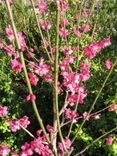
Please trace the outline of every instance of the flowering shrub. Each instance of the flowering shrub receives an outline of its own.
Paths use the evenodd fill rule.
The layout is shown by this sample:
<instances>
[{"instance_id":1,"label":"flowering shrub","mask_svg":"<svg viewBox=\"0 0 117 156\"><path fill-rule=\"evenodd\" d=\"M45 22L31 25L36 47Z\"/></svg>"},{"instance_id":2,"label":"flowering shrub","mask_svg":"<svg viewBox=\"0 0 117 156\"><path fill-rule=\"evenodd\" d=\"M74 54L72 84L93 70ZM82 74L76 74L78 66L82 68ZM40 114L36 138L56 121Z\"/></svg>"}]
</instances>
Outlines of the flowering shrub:
<instances>
[{"instance_id":1,"label":"flowering shrub","mask_svg":"<svg viewBox=\"0 0 117 156\"><path fill-rule=\"evenodd\" d=\"M87 10L85 7L84 1L81 2L81 6L78 13L76 8L75 17L71 15L67 17L70 8L73 4L63 0L58 0L52 3L55 7L54 11L51 14L48 8L51 5L49 1L38 1L38 11L36 11L33 0L31 0L32 12L34 13L37 24L38 30L42 39L43 44L39 48L43 53L39 57L34 48L26 43L27 36L22 33L24 32L18 32L15 25L12 10L13 5L12 1L5 0L5 4L12 23L6 29L6 34L8 41L7 46L2 38L0 43L0 47L11 59L11 67L13 71L18 76L22 75L28 89L27 95L25 97L26 103L31 102L40 128L37 132L37 136L34 136L28 129L29 124L31 124L29 120L31 118L25 115L21 118L10 119L10 117L7 113L8 109L5 105L0 107L0 117L6 118L9 127L13 133L21 129L25 131L30 136L32 140L23 144L20 152L14 151L4 144L1 144L0 149L1 156L9 154L14 155L29 156L35 154L46 156L50 156L57 155L61 156L72 155L80 155L90 148L91 146L117 129L117 126L106 132L102 133L100 137L95 140L91 139L92 142L80 151L75 149L75 141L78 141L78 137L83 129L84 124L91 121L102 119L103 110L108 110L108 112L112 112L116 110L116 102L96 112L94 108L99 97L116 64L116 61L112 63L108 58L105 62L105 71L107 68L107 75L93 102L88 110L85 104L86 97L89 95L87 84L92 77L91 73L92 65L92 60L96 58L103 50L111 44L111 37L109 36L101 40L96 40L95 29L91 22L92 12L97 13L94 9L95 3L92 4L91 11ZM38 95L33 92L33 87L37 87L40 82L40 78L44 83L48 83L51 90L51 95L53 99L53 105L51 109L53 113L53 121L49 124L44 124L42 117L36 103ZM105 139L105 144L112 145L113 139L111 136ZM67 124L67 133L63 130ZM56 14L56 20L54 17ZM86 39L87 35L89 39Z\"/></svg>"}]
</instances>

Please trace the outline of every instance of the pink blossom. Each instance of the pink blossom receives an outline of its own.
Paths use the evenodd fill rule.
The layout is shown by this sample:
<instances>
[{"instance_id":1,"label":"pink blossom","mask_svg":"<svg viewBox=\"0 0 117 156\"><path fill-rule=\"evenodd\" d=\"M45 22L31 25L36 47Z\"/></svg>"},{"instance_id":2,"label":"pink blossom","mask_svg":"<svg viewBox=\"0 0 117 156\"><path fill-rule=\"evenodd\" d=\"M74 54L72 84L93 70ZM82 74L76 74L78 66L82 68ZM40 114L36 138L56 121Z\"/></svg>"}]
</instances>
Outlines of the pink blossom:
<instances>
[{"instance_id":1,"label":"pink blossom","mask_svg":"<svg viewBox=\"0 0 117 156\"><path fill-rule=\"evenodd\" d=\"M56 49L56 46L52 47L52 53L55 53Z\"/></svg>"},{"instance_id":2,"label":"pink blossom","mask_svg":"<svg viewBox=\"0 0 117 156\"><path fill-rule=\"evenodd\" d=\"M33 73L29 73L28 76L29 74L29 79L32 85L36 86L39 80L35 74Z\"/></svg>"},{"instance_id":3,"label":"pink blossom","mask_svg":"<svg viewBox=\"0 0 117 156\"><path fill-rule=\"evenodd\" d=\"M41 76L43 76L49 73L50 67L49 65L45 64L44 63L44 59L42 57L39 61L39 67L38 65L35 69L35 72Z\"/></svg>"},{"instance_id":4,"label":"pink blossom","mask_svg":"<svg viewBox=\"0 0 117 156\"><path fill-rule=\"evenodd\" d=\"M10 56L14 55L14 47L11 45L6 45L8 46L4 46L3 49L7 52L8 56Z\"/></svg>"},{"instance_id":5,"label":"pink blossom","mask_svg":"<svg viewBox=\"0 0 117 156\"><path fill-rule=\"evenodd\" d=\"M112 63L108 58L105 62L105 65L108 70L110 70L112 67Z\"/></svg>"},{"instance_id":6,"label":"pink blossom","mask_svg":"<svg viewBox=\"0 0 117 156\"><path fill-rule=\"evenodd\" d=\"M84 82L90 79L90 75L89 70L84 70L80 73L80 77L81 81L85 81Z\"/></svg>"},{"instance_id":7,"label":"pink blossom","mask_svg":"<svg viewBox=\"0 0 117 156\"><path fill-rule=\"evenodd\" d=\"M46 2L43 1L42 3L41 0L38 4L38 7L40 12L44 12L46 9L46 4L47 6Z\"/></svg>"},{"instance_id":8,"label":"pink blossom","mask_svg":"<svg viewBox=\"0 0 117 156\"><path fill-rule=\"evenodd\" d=\"M40 137L42 133L42 129L41 131L40 129L36 131L37 136Z\"/></svg>"},{"instance_id":9,"label":"pink blossom","mask_svg":"<svg viewBox=\"0 0 117 156\"><path fill-rule=\"evenodd\" d=\"M59 33L61 38L63 39L68 36L68 30L67 30L62 27L62 28L59 29Z\"/></svg>"},{"instance_id":10,"label":"pink blossom","mask_svg":"<svg viewBox=\"0 0 117 156\"><path fill-rule=\"evenodd\" d=\"M8 112L7 109L9 109L5 106L0 106L0 117L6 116Z\"/></svg>"},{"instance_id":11,"label":"pink blossom","mask_svg":"<svg viewBox=\"0 0 117 156\"><path fill-rule=\"evenodd\" d=\"M12 69L17 73L20 73L22 70L22 64L17 60L15 59L11 61L12 65Z\"/></svg>"},{"instance_id":12,"label":"pink blossom","mask_svg":"<svg viewBox=\"0 0 117 156\"><path fill-rule=\"evenodd\" d=\"M79 14L78 16L77 14L75 17L76 20L79 20L80 18Z\"/></svg>"},{"instance_id":13,"label":"pink blossom","mask_svg":"<svg viewBox=\"0 0 117 156\"><path fill-rule=\"evenodd\" d=\"M90 30L90 26L86 24L82 24L80 28L80 29L86 33L87 32Z\"/></svg>"},{"instance_id":14,"label":"pink blossom","mask_svg":"<svg viewBox=\"0 0 117 156\"><path fill-rule=\"evenodd\" d=\"M10 42L13 42L15 40L13 31L11 26L9 25L6 29L6 33L8 36L9 41L10 39Z\"/></svg>"},{"instance_id":15,"label":"pink blossom","mask_svg":"<svg viewBox=\"0 0 117 156\"><path fill-rule=\"evenodd\" d=\"M110 45L111 44L110 37L106 38L103 40L99 42L100 47L103 48L104 48Z\"/></svg>"},{"instance_id":16,"label":"pink blossom","mask_svg":"<svg viewBox=\"0 0 117 156\"><path fill-rule=\"evenodd\" d=\"M49 30L51 28L51 24L50 23L46 23L44 20L40 19L40 21L41 25L44 30Z\"/></svg>"},{"instance_id":17,"label":"pink blossom","mask_svg":"<svg viewBox=\"0 0 117 156\"><path fill-rule=\"evenodd\" d=\"M97 42L93 42L88 46L84 47L83 50L84 54L89 58L87 59L91 59L95 57L96 57L97 53L99 53L101 51L101 47L100 44L96 43Z\"/></svg>"},{"instance_id":18,"label":"pink blossom","mask_svg":"<svg viewBox=\"0 0 117 156\"><path fill-rule=\"evenodd\" d=\"M29 144L26 142L22 147L21 145L21 149L22 151L21 156L25 156L23 155L29 156L33 155L33 152L31 148L30 144Z\"/></svg>"},{"instance_id":19,"label":"pink blossom","mask_svg":"<svg viewBox=\"0 0 117 156\"><path fill-rule=\"evenodd\" d=\"M26 98L27 101L35 101L36 100L36 96L33 94L29 94Z\"/></svg>"},{"instance_id":20,"label":"pink blossom","mask_svg":"<svg viewBox=\"0 0 117 156\"><path fill-rule=\"evenodd\" d=\"M27 128L30 123L28 116L25 115L25 116L18 120L19 123L22 127Z\"/></svg>"},{"instance_id":21,"label":"pink blossom","mask_svg":"<svg viewBox=\"0 0 117 156\"><path fill-rule=\"evenodd\" d=\"M52 75L48 74L44 77L44 79L45 81L50 83L51 85L54 81L54 79Z\"/></svg>"},{"instance_id":22,"label":"pink blossom","mask_svg":"<svg viewBox=\"0 0 117 156\"><path fill-rule=\"evenodd\" d=\"M0 155L5 156L7 156L9 154L10 150L10 149L7 145L3 144L1 144L0 149Z\"/></svg>"},{"instance_id":23,"label":"pink blossom","mask_svg":"<svg viewBox=\"0 0 117 156\"><path fill-rule=\"evenodd\" d=\"M74 25L73 30L75 35L79 38L81 38L81 34L77 27L75 26Z\"/></svg>"},{"instance_id":24,"label":"pink blossom","mask_svg":"<svg viewBox=\"0 0 117 156\"><path fill-rule=\"evenodd\" d=\"M19 52L17 51L11 54L13 55L15 59L19 58Z\"/></svg>"},{"instance_id":25,"label":"pink blossom","mask_svg":"<svg viewBox=\"0 0 117 156\"><path fill-rule=\"evenodd\" d=\"M66 119L71 120L77 121L78 117L78 113L74 111L69 108L67 109L66 107L65 111L65 115Z\"/></svg>"},{"instance_id":26,"label":"pink blossom","mask_svg":"<svg viewBox=\"0 0 117 156\"><path fill-rule=\"evenodd\" d=\"M62 47L62 50L65 55L69 55L73 53L73 50L72 49L68 49L66 45Z\"/></svg>"},{"instance_id":27,"label":"pink blossom","mask_svg":"<svg viewBox=\"0 0 117 156\"><path fill-rule=\"evenodd\" d=\"M69 150L71 146L71 140L69 138L65 138L67 139L64 139L64 143L67 150ZM62 153L63 151L64 153L64 148L62 142L61 144L59 141L58 146Z\"/></svg>"},{"instance_id":28,"label":"pink blossom","mask_svg":"<svg viewBox=\"0 0 117 156\"><path fill-rule=\"evenodd\" d=\"M34 69L35 67L35 63L32 61L31 60L28 64L30 68Z\"/></svg>"},{"instance_id":29,"label":"pink blossom","mask_svg":"<svg viewBox=\"0 0 117 156\"><path fill-rule=\"evenodd\" d=\"M85 70L89 70L90 66L88 62L81 62L79 66L80 70L81 71Z\"/></svg>"},{"instance_id":30,"label":"pink blossom","mask_svg":"<svg viewBox=\"0 0 117 156\"><path fill-rule=\"evenodd\" d=\"M36 153L43 156L48 156L52 155L52 152L49 148L49 147L45 141L45 138L40 136L39 137L34 139L31 143L31 149Z\"/></svg>"},{"instance_id":31,"label":"pink blossom","mask_svg":"<svg viewBox=\"0 0 117 156\"><path fill-rule=\"evenodd\" d=\"M84 16L87 18L89 18L90 14L88 11L84 11Z\"/></svg>"},{"instance_id":32,"label":"pink blossom","mask_svg":"<svg viewBox=\"0 0 117 156\"><path fill-rule=\"evenodd\" d=\"M18 119L14 119L16 120L8 120L7 122L12 132L17 132L15 131L20 130L19 122Z\"/></svg>"},{"instance_id":33,"label":"pink blossom","mask_svg":"<svg viewBox=\"0 0 117 156\"><path fill-rule=\"evenodd\" d=\"M49 133L54 131L54 128L48 124L46 127Z\"/></svg>"},{"instance_id":34,"label":"pink blossom","mask_svg":"<svg viewBox=\"0 0 117 156\"><path fill-rule=\"evenodd\" d=\"M89 120L90 116L87 112L84 112L83 114L83 118L87 120Z\"/></svg>"},{"instance_id":35,"label":"pink blossom","mask_svg":"<svg viewBox=\"0 0 117 156\"><path fill-rule=\"evenodd\" d=\"M16 131L21 129L20 125L25 128L27 128L27 127L30 123L29 118L26 116L25 116L20 119L8 120L7 122L12 132L16 132Z\"/></svg>"},{"instance_id":36,"label":"pink blossom","mask_svg":"<svg viewBox=\"0 0 117 156\"><path fill-rule=\"evenodd\" d=\"M69 24L69 23L68 19L65 19L61 21L60 22L61 27L68 26Z\"/></svg>"},{"instance_id":37,"label":"pink blossom","mask_svg":"<svg viewBox=\"0 0 117 156\"><path fill-rule=\"evenodd\" d=\"M87 95L87 92L86 94L85 90L81 91L79 91L79 95L77 94L75 94L68 96L68 103L70 106L74 106L76 104L83 104L84 102L84 100ZM78 99L78 97L79 97L79 98Z\"/></svg>"},{"instance_id":38,"label":"pink blossom","mask_svg":"<svg viewBox=\"0 0 117 156\"><path fill-rule=\"evenodd\" d=\"M112 137L108 137L107 139L106 137L106 143L107 145L111 145L113 142L113 138Z\"/></svg>"},{"instance_id":39,"label":"pink blossom","mask_svg":"<svg viewBox=\"0 0 117 156\"><path fill-rule=\"evenodd\" d=\"M108 109L109 112L112 112L116 110L116 104L111 104Z\"/></svg>"}]
</instances>

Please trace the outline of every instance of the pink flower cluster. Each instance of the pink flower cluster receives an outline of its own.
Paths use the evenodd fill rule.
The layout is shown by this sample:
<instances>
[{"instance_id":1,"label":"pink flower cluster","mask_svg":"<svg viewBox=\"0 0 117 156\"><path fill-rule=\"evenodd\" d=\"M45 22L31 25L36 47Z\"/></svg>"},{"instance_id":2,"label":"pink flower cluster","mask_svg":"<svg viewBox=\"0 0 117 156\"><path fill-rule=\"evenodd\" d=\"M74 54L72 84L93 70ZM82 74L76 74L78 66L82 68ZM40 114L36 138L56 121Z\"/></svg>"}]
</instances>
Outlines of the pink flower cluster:
<instances>
[{"instance_id":1,"label":"pink flower cluster","mask_svg":"<svg viewBox=\"0 0 117 156\"><path fill-rule=\"evenodd\" d=\"M106 143L107 145L111 145L113 142L113 138L112 137L108 137L107 139L106 137Z\"/></svg>"},{"instance_id":2,"label":"pink flower cluster","mask_svg":"<svg viewBox=\"0 0 117 156\"><path fill-rule=\"evenodd\" d=\"M25 39L26 37L21 33L23 32L18 32L18 37L20 44L20 49L23 53L24 52L26 47ZM11 43L15 41L15 39L13 31L11 26L9 25L6 29L6 33L8 37L8 39L9 39Z\"/></svg>"},{"instance_id":3,"label":"pink flower cluster","mask_svg":"<svg viewBox=\"0 0 117 156\"><path fill-rule=\"evenodd\" d=\"M8 120L8 124L12 132L16 132L17 130L21 129L21 126L25 128L27 128L27 127L30 123L29 118L26 116L24 116L24 117L20 119Z\"/></svg>"},{"instance_id":4,"label":"pink flower cluster","mask_svg":"<svg viewBox=\"0 0 117 156\"><path fill-rule=\"evenodd\" d=\"M21 73L22 69L22 64L16 59L12 59L14 60L11 60L12 69L17 73Z\"/></svg>"},{"instance_id":5,"label":"pink flower cluster","mask_svg":"<svg viewBox=\"0 0 117 156\"><path fill-rule=\"evenodd\" d=\"M105 65L108 70L110 70L112 67L112 63L108 58L105 62Z\"/></svg>"},{"instance_id":6,"label":"pink flower cluster","mask_svg":"<svg viewBox=\"0 0 117 156\"><path fill-rule=\"evenodd\" d=\"M74 122L77 121L78 117L78 113L77 112L70 109L71 108L66 108L65 111L65 115L66 119L70 120L74 120Z\"/></svg>"},{"instance_id":7,"label":"pink flower cluster","mask_svg":"<svg viewBox=\"0 0 117 156\"><path fill-rule=\"evenodd\" d=\"M97 43L98 42L93 42L89 45L83 48L83 51L84 55L88 57L88 59L92 59L92 58L96 57L96 56L102 49L111 44L110 39L109 37L105 39Z\"/></svg>"},{"instance_id":8,"label":"pink flower cluster","mask_svg":"<svg viewBox=\"0 0 117 156\"><path fill-rule=\"evenodd\" d=\"M65 138L67 139L64 139L64 143L67 150L69 150L71 146L71 140L69 138ZM59 141L58 146L61 151L62 152L60 156L62 156L62 154L65 150L62 143L60 142Z\"/></svg>"},{"instance_id":9,"label":"pink flower cluster","mask_svg":"<svg viewBox=\"0 0 117 156\"><path fill-rule=\"evenodd\" d=\"M111 104L108 109L109 112L111 112L115 111L117 107L116 108L116 104Z\"/></svg>"},{"instance_id":10,"label":"pink flower cluster","mask_svg":"<svg viewBox=\"0 0 117 156\"><path fill-rule=\"evenodd\" d=\"M43 29L45 30L49 30L51 28L51 24L46 22L42 19L40 19L40 23Z\"/></svg>"},{"instance_id":11,"label":"pink flower cluster","mask_svg":"<svg viewBox=\"0 0 117 156\"><path fill-rule=\"evenodd\" d=\"M0 106L0 117L3 117L7 115L8 111L7 112L8 108L5 106Z\"/></svg>"},{"instance_id":12,"label":"pink flower cluster","mask_svg":"<svg viewBox=\"0 0 117 156\"><path fill-rule=\"evenodd\" d=\"M38 8L40 12L45 12L46 10L46 5L47 7L46 1L43 1L39 0L38 3Z\"/></svg>"},{"instance_id":13,"label":"pink flower cluster","mask_svg":"<svg viewBox=\"0 0 117 156\"><path fill-rule=\"evenodd\" d=\"M10 152L10 148L6 145L5 144L1 144L0 149L0 155L3 156L7 156Z\"/></svg>"}]
</instances>

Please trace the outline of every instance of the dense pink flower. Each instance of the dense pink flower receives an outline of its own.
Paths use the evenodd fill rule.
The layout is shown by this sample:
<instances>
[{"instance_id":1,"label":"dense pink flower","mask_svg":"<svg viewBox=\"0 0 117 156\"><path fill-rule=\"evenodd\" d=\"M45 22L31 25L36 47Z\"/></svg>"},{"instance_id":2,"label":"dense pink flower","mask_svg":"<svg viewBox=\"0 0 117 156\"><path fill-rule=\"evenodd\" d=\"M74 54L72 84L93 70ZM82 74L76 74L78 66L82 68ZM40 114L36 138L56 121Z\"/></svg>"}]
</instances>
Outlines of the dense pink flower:
<instances>
[{"instance_id":1,"label":"dense pink flower","mask_svg":"<svg viewBox=\"0 0 117 156\"><path fill-rule=\"evenodd\" d=\"M9 154L10 150L10 149L7 145L3 144L1 144L0 149L0 155L3 156L7 156Z\"/></svg>"},{"instance_id":2,"label":"dense pink flower","mask_svg":"<svg viewBox=\"0 0 117 156\"><path fill-rule=\"evenodd\" d=\"M28 76L29 74L29 79L32 85L36 86L39 80L35 74L33 73L29 73Z\"/></svg>"},{"instance_id":3,"label":"dense pink flower","mask_svg":"<svg viewBox=\"0 0 117 156\"><path fill-rule=\"evenodd\" d=\"M35 101L36 100L36 96L33 94L29 94L26 98L27 101Z\"/></svg>"},{"instance_id":4,"label":"dense pink flower","mask_svg":"<svg viewBox=\"0 0 117 156\"><path fill-rule=\"evenodd\" d=\"M59 29L59 34L62 39L63 39L68 36L68 30L67 30L62 27L62 28Z\"/></svg>"},{"instance_id":5,"label":"dense pink flower","mask_svg":"<svg viewBox=\"0 0 117 156\"><path fill-rule=\"evenodd\" d=\"M68 19L65 19L61 21L60 22L61 27L68 26L69 24L69 23Z\"/></svg>"},{"instance_id":6,"label":"dense pink flower","mask_svg":"<svg viewBox=\"0 0 117 156\"><path fill-rule=\"evenodd\" d=\"M12 69L17 73L20 73L22 70L22 64L17 60L15 59L11 61L12 65Z\"/></svg>"},{"instance_id":7,"label":"dense pink flower","mask_svg":"<svg viewBox=\"0 0 117 156\"><path fill-rule=\"evenodd\" d=\"M9 109L5 106L0 106L0 117L6 116L8 112L7 109Z\"/></svg>"},{"instance_id":8,"label":"dense pink flower","mask_svg":"<svg viewBox=\"0 0 117 156\"><path fill-rule=\"evenodd\" d=\"M44 79L45 81L50 83L51 85L54 81L54 79L52 75L48 74L46 75L45 75Z\"/></svg>"},{"instance_id":9,"label":"dense pink flower","mask_svg":"<svg viewBox=\"0 0 117 156\"><path fill-rule=\"evenodd\" d=\"M12 132L17 132L15 131L20 130L19 122L18 119L14 119L16 120L8 120L7 122Z\"/></svg>"},{"instance_id":10,"label":"dense pink flower","mask_svg":"<svg viewBox=\"0 0 117 156\"><path fill-rule=\"evenodd\" d=\"M82 31L87 32L90 30L90 26L86 24L82 24L80 28Z\"/></svg>"},{"instance_id":11,"label":"dense pink flower","mask_svg":"<svg viewBox=\"0 0 117 156\"><path fill-rule=\"evenodd\" d=\"M46 4L47 6L46 2L42 1L44 2L39 1L38 6L40 12L44 12L46 9Z\"/></svg>"},{"instance_id":12,"label":"dense pink flower","mask_svg":"<svg viewBox=\"0 0 117 156\"><path fill-rule=\"evenodd\" d=\"M29 144L26 142L22 147L21 145L21 149L22 151L21 156L29 156L33 155L33 152L31 148L30 144Z\"/></svg>"},{"instance_id":13,"label":"dense pink flower","mask_svg":"<svg viewBox=\"0 0 117 156\"><path fill-rule=\"evenodd\" d=\"M19 58L19 52L17 51L12 54L13 55L15 59Z\"/></svg>"},{"instance_id":14,"label":"dense pink flower","mask_svg":"<svg viewBox=\"0 0 117 156\"><path fill-rule=\"evenodd\" d=\"M73 53L73 50L72 49L68 49L66 45L62 47L62 50L65 55L69 55Z\"/></svg>"},{"instance_id":15,"label":"dense pink flower","mask_svg":"<svg viewBox=\"0 0 117 156\"><path fill-rule=\"evenodd\" d=\"M112 137L108 137L107 139L106 137L106 143L107 145L111 145L113 141L113 138Z\"/></svg>"},{"instance_id":16,"label":"dense pink flower","mask_svg":"<svg viewBox=\"0 0 117 156\"><path fill-rule=\"evenodd\" d=\"M28 64L30 68L34 69L35 67L35 63L32 61L31 60Z\"/></svg>"},{"instance_id":17,"label":"dense pink flower","mask_svg":"<svg viewBox=\"0 0 117 156\"><path fill-rule=\"evenodd\" d=\"M50 23L46 23L44 20L40 19L40 21L41 25L44 30L49 30L51 28L51 24Z\"/></svg>"},{"instance_id":18,"label":"dense pink flower","mask_svg":"<svg viewBox=\"0 0 117 156\"><path fill-rule=\"evenodd\" d=\"M18 120L19 123L22 127L27 128L30 123L28 116L25 115L25 116Z\"/></svg>"},{"instance_id":19,"label":"dense pink flower","mask_svg":"<svg viewBox=\"0 0 117 156\"><path fill-rule=\"evenodd\" d=\"M112 67L112 63L108 58L105 62L105 65L108 70L110 70Z\"/></svg>"},{"instance_id":20,"label":"dense pink flower","mask_svg":"<svg viewBox=\"0 0 117 156\"><path fill-rule=\"evenodd\" d=\"M84 11L84 16L87 18L89 18L90 14L88 11Z\"/></svg>"},{"instance_id":21,"label":"dense pink flower","mask_svg":"<svg viewBox=\"0 0 117 156\"><path fill-rule=\"evenodd\" d=\"M111 104L108 109L109 112L112 112L116 110L116 104Z\"/></svg>"},{"instance_id":22,"label":"dense pink flower","mask_svg":"<svg viewBox=\"0 0 117 156\"><path fill-rule=\"evenodd\" d=\"M80 92L79 94L80 95L76 94L75 94L68 96L68 103L70 106L74 106L76 104L83 104L84 102L84 100L87 95L88 94L84 91ZM79 99L78 97L79 96Z\"/></svg>"},{"instance_id":23,"label":"dense pink flower","mask_svg":"<svg viewBox=\"0 0 117 156\"><path fill-rule=\"evenodd\" d=\"M89 70L90 66L88 62L81 62L79 66L80 70L81 71L85 70Z\"/></svg>"},{"instance_id":24,"label":"dense pink flower","mask_svg":"<svg viewBox=\"0 0 117 156\"><path fill-rule=\"evenodd\" d=\"M84 47L83 50L84 54L89 58L87 59L91 59L95 57L96 57L97 53L99 53L101 50L100 44L96 43L97 42L93 42L88 46Z\"/></svg>"},{"instance_id":25,"label":"dense pink flower","mask_svg":"<svg viewBox=\"0 0 117 156\"><path fill-rule=\"evenodd\" d=\"M30 123L29 118L26 116L25 116L20 119L9 120L7 121L10 128L12 132L16 132L16 131L21 129L20 125L25 128L27 128L27 127Z\"/></svg>"},{"instance_id":26,"label":"dense pink flower","mask_svg":"<svg viewBox=\"0 0 117 156\"><path fill-rule=\"evenodd\" d=\"M40 58L39 63L39 67L38 65L35 69L35 72L41 76L44 76L49 73L50 67L49 65L45 64L44 63L44 59L42 58Z\"/></svg>"},{"instance_id":27,"label":"dense pink flower","mask_svg":"<svg viewBox=\"0 0 117 156\"><path fill-rule=\"evenodd\" d=\"M65 138L67 139L64 139L64 143L67 150L69 150L71 146L71 140L69 138ZM62 153L63 151L64 153L64 148L62 143L60 142L59 141L58 146Z\"/></svg>"},{"instance_id":28,"label":"dense pink flower","mask_svg":"<svg viewBox=\"0 0 117 156\"><path fill-rule=\"evenodd\" d=\"M75 26L74 25L73 30L75 35L79 38L81 38L81 34L77 27Z\"/></svg>"},{"instance_id":29,"label":"dense pink flower","mask_svg":"<svg viewBox=\"0 0 117 156\"><path fill-rule=\"evenodd\" d=\"M7 45L2 48L7 52L8 56L10 56L14 55L14 47L11 45Z\"/></svg>"},{"instance_id":30,"label":"dense pink flower","mask_svg":"<svg viewBox=\"0 0 117 156\"><path fill-rule=\"evenodd\" d=\"M49 147L45 141L45 138L40 136L39 137L34 139L31 143L31 148L34 152L39 154L40 155L44 156L48 156L52 155L52 152L49 148Z\"/></svg>"},{"instance_id":31,"label":"dense pink flower","mask_svg":"<svg viewBox=\"0 0 117 156\"><path fill-rule=\"evenodd\" d=\"M65 111L65 115L66 119L77 121L78 117L78 113L77 112L70 109L71 108L66 108Z\"/></svg>"},{"instance_id":32,"label":"dense pink flower","mask_svg":"<svg viewBox=\"0 0 117 156\"><path fill-rule=\"evenodd\" d=\"M99 42L100 47L103 48L104 48L110 45L111 44L110 37L106 38L103 40Z\"/></svg>"},{"instance_id":33,"label":"dense pink flower","mask_svg":"<svg viewBox=\"0 0 117 156\"><path fill-rule=\"evenodd\" d=\"M10 42L13 42L15 39L13 31L11 26L9 25L6 29L6 33L8 36L9 41L10 39Z\"/></svg>"}]
</instances>

